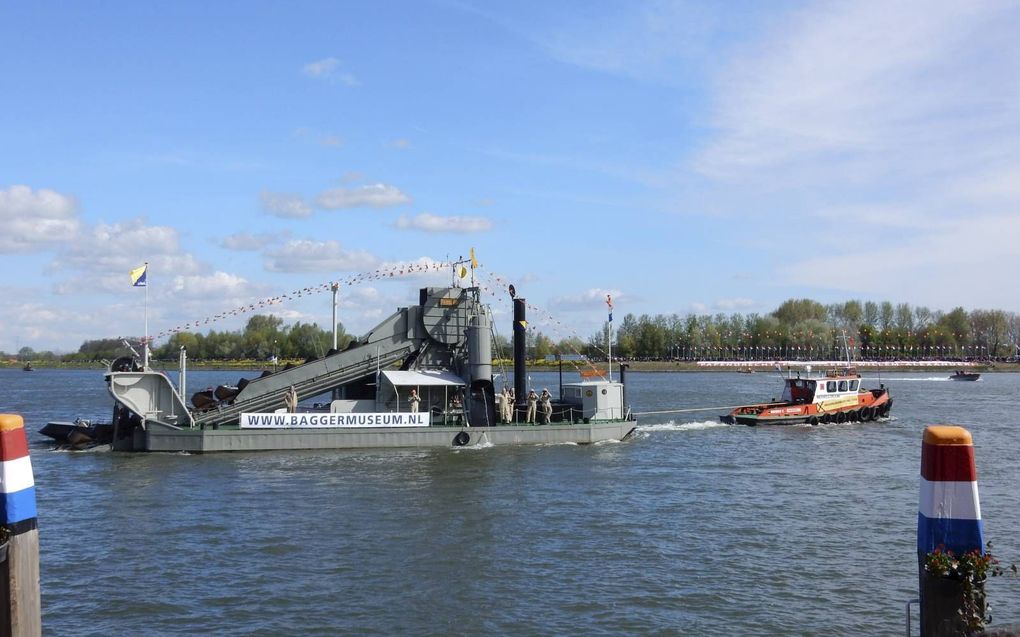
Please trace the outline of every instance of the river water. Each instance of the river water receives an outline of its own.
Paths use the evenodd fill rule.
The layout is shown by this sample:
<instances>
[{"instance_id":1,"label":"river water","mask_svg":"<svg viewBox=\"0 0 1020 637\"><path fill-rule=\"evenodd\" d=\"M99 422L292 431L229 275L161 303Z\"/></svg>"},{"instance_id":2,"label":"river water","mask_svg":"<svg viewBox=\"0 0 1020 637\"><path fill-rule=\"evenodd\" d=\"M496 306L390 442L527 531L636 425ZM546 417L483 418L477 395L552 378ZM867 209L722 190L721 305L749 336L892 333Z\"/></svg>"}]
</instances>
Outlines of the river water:
<instances>
[{"instance_id":1,"label":"river water","mask_svg":"<svg viewBox=\"0 0 1020 637\"><path fill-rule=\"evenodd\" d=\"M625 635L902 635L905 601L917 597L916 524L921 435L925 424L960 423L974 434L986 535L1004 561L1020 563L1020 465L1017 461L1020 374L987 374L978 382L947 382L948 372L893 373L881 378L895 397L892 420L879 423L761 428L717 425L718 411L643 416L636 437L621 443L456 449L256 453L200 455L56 451L36 431L49 420L108 415L111 405L98 370L0 370L0 410L26 417L38 496L44 632L54 635ZM782 386L775 374L704 373L630 373L627 400L637 412L699 407L722 407L774 397ZM987 586L996 624L1020 621L1020 581L996 577ZM198 371L189 374L190 388L237 380L238 373ZM557 394L556 374L535 373L532 382Z\"/></svg>"}]
</instances>

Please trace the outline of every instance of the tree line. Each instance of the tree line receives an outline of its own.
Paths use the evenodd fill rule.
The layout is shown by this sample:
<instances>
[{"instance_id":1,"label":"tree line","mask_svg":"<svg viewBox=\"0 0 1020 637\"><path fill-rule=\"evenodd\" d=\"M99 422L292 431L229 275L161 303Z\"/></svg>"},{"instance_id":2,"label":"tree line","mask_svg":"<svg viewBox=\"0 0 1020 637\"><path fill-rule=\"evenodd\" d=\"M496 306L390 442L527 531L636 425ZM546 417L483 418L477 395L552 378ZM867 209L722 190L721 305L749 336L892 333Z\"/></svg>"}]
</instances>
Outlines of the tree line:
<instances>
[{"instance_id":1,"label":"tree line","mask_svg":"<svg viewBox=\"0 0 1020 637\"><path fill-rule=\"evenodd\" d=\"M613 355L623 358L693 360L751 360L829 358L845 358L845 348L850 348L856 358L881 359L956 359L977 358L1002 360L1016 357L1020 334L1020 315L999 310L966 310L961 307L945 312L905 303L848 301L826 305L810 299L789 299L770 314L660 315L653 316L628 314L614 331ZM605 356L607 326L588 340L586 354Z\"/></svg>"},{"instance_id":2,"label":"tree line","mask_svg":"<svg viewBox=\"0 0 1020 637\"><path fill-rule=\"evenodd\" d=\"M1017 357L1020 340L1020 315L999 310L966 310L960 306L948 312L901 304L850 301L825 305L809 299L788 299L770 314L709 314L627 315L612 328L613 358L660 360L747 360L843 358L846 345L858 359L1009 359ZM151 352L153 359L176 360L181 347L187 348L189 358L203 360L255 360L319 358L332 349L333 332L308 323L283 324L283 319L268 315L251 316L243 330L201 333L179 332ZM610 324L606 323L586 341L576 336L556 340L535 329L528 330L527 355L536 360L556 354L583 354L594 360L606 359ZM86 340L75 353L61 355L22 347L15 356L0 353L4 359L69 362L110 360L131 352L122 339ZM493 339L495 357L512 358L510 339L498 334ZM338 323L338 350L346 348L353 339Z\"/></svg>"},{"instance_id":3,"label":"tree line","mask_svg":"<svg viewBox=\"0 0 1020 637\"><path fill-rule=\"evenodd\" d=\"M189 359L208 360L270 360L274 357L291 360L323 357L332 348L333 334L331 330L324 330L317 325L298 322L292 325L284 325L281 318L268 315L254 315L240 331L211 331L207 333L180 332L172 335L166 343L152 348L150 357L159 360L177 360L181 347L186 347ZM19 360L82 362L109 360L133 353L141 354L141 338L132 338L126 343L124 339L105 338L85 341L75 353L58 355L48 352L36 352L24 346L16 355ZM337 350L345 348L354 339L343 330L342 324L338 324Z\"/></svg>"}]
</instances>

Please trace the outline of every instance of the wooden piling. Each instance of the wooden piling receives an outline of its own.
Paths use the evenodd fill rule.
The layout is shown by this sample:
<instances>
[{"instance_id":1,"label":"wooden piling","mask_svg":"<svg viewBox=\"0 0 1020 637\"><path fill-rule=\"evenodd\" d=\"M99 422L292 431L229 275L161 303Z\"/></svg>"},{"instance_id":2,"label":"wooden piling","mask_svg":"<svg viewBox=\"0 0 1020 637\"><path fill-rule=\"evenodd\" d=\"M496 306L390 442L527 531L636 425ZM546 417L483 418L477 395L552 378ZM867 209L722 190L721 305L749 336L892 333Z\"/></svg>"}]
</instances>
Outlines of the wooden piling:
<instances>
[{"instance_id":1,"label":"wooden piling","mask_svg":"<svg viewBox=\"0 0 1020 637\"><path fill-rule=\"evenodd\" d=\"M20 415L0 414L0 505L0 527L5 538L6 559L0 562L0 637L36 637L41 635L39 547L34 479L23 420Z\"/></svg>"}]
</instances>

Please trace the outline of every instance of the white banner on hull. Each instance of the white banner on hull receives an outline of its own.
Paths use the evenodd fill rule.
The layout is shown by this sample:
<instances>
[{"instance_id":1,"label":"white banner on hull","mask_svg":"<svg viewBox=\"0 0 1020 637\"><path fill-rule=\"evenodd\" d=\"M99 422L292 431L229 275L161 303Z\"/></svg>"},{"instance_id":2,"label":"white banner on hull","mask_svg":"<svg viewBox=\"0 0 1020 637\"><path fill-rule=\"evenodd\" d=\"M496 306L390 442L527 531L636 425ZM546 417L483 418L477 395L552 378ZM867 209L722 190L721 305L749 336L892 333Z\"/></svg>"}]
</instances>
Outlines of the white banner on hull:
<instances>
[{"instance_id":1,"label":"white banner on hull","mask_svg":"<svg viewBox=\"0 0 1020 637\"><path fill-rule=\"evenodd\" d=\"M240 428L274 429L279 428L349 428L372 427L422 427L430 425L430 413L426 412L416 413L241 413L239 424Z\"/></svg>"}]
</instances>

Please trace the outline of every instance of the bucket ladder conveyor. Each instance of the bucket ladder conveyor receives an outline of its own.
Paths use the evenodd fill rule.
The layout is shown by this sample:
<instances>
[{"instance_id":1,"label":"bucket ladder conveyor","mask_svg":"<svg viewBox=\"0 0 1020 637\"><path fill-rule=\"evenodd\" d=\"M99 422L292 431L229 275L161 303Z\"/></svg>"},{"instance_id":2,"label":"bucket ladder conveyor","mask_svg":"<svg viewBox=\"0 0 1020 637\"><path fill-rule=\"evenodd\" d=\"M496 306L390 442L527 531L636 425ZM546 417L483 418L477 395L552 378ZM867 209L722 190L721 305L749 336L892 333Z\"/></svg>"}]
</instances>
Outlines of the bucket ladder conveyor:
<instances>
[{"instance_id":1,"label":"bucket ladder conveyor","mask_svg":"<svg viewBox=\"0 0 1020 637\"><path fill-rule=\"evenodd\" d=\"M284 396L292 385L300 397L318 396L357 382L372 378L378 371L399 363L402 368L425 368L438 367L450 369L472 381L484 382L491 406L491 359L488 339L480 340L477 335L489 332L489 318L478 300L477 288L422 288L419 305L401 308L346 350L248 381L232 400L209 410L194 413L195 426L206 427L237 423L240 414L272 411L284 407Z\"/></svg>"}]
</instances>

